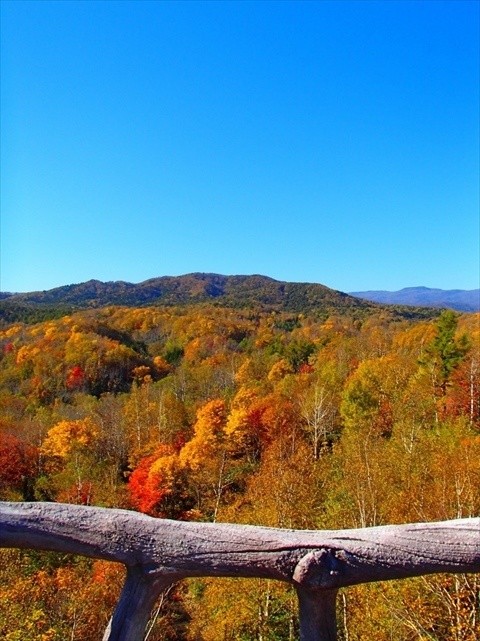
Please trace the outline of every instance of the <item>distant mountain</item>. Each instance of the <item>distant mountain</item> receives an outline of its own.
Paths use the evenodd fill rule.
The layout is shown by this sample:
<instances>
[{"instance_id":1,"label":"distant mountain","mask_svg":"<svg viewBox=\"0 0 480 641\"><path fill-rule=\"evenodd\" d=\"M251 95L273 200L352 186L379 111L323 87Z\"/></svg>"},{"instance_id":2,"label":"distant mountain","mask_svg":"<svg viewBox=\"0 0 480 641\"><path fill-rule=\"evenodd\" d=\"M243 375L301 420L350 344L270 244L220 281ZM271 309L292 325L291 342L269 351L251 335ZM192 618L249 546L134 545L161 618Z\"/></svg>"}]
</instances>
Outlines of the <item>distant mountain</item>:
<instances>
[{"instance_id":1,"label":"distant mountain","mask_svg":"<svg viewBox=\"0 0 480 641\"><path fill-rule=\"evenodd\" d=\"M227 276L205 273L194 273L176 277L167 276L150 279L137 284L122 281L104 282L96 280L59 287L51 290L17 294L8 294L2 302L33 305L68 305L81 308L114 305L138 306L155 304L162 305L175 305L210 302L218 302L225 306L244 307L260 305L266 307L300 311L305 305L310 308L314 306L352 307L362 309L369 305L364 302L318 284L281 282L268 277L259 275L243 276Z\"/></svg>"},{"instance_id":2,"label":"distant mountain","mask_svg":"<svg viewBox=\"0 0 480 641\"><path fill-rule=\"evenodd\" d=\"M298 313L339 314L367 315L379 309L376 305L332 289L320 284L283 282L261 275L244 276L240 275L228 276L204 273L195 273L177 277L166 276L147 280L137 284L122 281L104 282L96 280L64 286L45 291L4 295L0 300L0 316L5 323L17 320L35 321L67 314L79 309L104 307L109 305L134 306L159 305L179 305L208 303L237 308L247 308ZM401 317L424 317L433 315L427 310L405 309L390 310Z\"/></svg>"},{"instance_id":3,"label":"distant mountain","mask_svg":"<svg viewBox=\"0 0 480 641\"><path fill-rule=\"evenodd\" d=\"M480 290L449 290L435 289L424 287L410 287L395 291L376 291L350 292L350 295L361 299L384 304L423 306L438 308L450 308L458 311L471 312L480 311Z\"/></svg>"}]
</instances>

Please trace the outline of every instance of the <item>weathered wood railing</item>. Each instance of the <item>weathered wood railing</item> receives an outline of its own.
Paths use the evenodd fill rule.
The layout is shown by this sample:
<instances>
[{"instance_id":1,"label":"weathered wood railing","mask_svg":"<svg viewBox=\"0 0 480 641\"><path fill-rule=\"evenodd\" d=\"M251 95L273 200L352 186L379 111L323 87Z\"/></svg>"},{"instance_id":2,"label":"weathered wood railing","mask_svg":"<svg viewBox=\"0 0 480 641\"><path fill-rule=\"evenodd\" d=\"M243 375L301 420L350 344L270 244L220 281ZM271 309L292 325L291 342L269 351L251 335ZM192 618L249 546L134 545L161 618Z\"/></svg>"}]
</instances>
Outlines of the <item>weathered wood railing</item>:
<instances>
[{"instance_id":1,"label":"weathered wood railing","mask_svg":"<svg viewBox=\"0 0 480 641\"><path fill-rule=\"evenodd\" d=\"M282 580L294 585L299 599L300 637L302 641L334 641L336 637L335 602L338 588L366 582L388 580L441 572L480 572L480 518L345 530L310 531L277 529L243 525L182 522L156 519L131 511L48 503L0 503L0 546L49 550L120 562L127 566L127 577L116 609L102 641L138 641L143 639L145 628L155 602L163 590L180 579L193 576L256 577Z\"/></svg>"}]
</instances>

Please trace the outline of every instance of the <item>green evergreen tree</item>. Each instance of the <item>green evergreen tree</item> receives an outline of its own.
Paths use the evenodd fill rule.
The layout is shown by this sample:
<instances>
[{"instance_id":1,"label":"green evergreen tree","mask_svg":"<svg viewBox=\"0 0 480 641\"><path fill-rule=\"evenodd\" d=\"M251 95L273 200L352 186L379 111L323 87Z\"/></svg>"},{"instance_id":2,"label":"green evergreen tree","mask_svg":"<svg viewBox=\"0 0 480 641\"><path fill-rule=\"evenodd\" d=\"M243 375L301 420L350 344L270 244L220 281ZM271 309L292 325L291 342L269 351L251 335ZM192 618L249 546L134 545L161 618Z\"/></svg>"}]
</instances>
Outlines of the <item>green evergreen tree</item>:
<instances>
[{"instance_id":1,"label":"green evergreen tree","mask_svg":"<svg viewBox=\"0 0 480 641\"><path fill-rule=\"evenodd\" d=\"M445 310L440 316L437 322L437 334L430 346L427 352L437 372L437 383L443 397L445 395L451 375L461 362L470 348L468 337L464 334L457 339L456 334L458 322L458 315L452 310Z\"/></svg>"}]
</instances>

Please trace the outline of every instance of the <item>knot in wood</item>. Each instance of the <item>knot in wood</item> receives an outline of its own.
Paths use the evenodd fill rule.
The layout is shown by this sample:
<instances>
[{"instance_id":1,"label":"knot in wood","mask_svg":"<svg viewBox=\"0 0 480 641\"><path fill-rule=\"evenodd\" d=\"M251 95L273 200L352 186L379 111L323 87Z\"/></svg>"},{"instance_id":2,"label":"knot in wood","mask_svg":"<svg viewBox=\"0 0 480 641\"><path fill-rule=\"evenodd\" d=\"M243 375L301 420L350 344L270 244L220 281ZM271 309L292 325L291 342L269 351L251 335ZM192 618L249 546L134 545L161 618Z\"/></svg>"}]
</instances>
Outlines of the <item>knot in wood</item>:
<instances>
[{"instance_id":1,"label":"knot in wood","mask_svg":"<svg viewBox=\"0 0 480 641\"><path fill-rule=\"evenodd\" d=\"M297 564L292 577L294 581L304 587L323 589L330 589L338 586L338 575L340 574L341 564L335 552L331 550L322 548L322 549L310 552L303 556Z\"/></svg>"}]
</instances>

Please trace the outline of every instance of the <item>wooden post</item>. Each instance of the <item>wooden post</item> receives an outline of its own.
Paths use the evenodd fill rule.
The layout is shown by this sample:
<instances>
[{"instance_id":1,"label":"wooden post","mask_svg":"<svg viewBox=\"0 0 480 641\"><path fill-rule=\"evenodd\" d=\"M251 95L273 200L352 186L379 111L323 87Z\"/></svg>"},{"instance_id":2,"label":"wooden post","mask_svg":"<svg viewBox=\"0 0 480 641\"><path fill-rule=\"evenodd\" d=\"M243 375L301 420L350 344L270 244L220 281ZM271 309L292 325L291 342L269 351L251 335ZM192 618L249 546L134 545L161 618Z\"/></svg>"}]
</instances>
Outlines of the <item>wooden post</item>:
<instances>
[{"instance_id":1,"label":"wooden post","mask_svg":"<svg viewBox=\"0 0 480 641\"><path fill-rule=\"evenodd\" d=\"M160 593L170 585L172 581L167 578L147 576L140 567L128 567L127 576L116 608L103 637L103 641L119 641L133 639L143 639L148 620Z\"/></svg>"},{"instance_id":2,"label":"wooden post","mask_svg":"<svg viewBox=\"0 0 480 641\"><path fill-rule=\"evenodd\" d=\"M337 590L318 590L301 587L297 587L297 592L299 603L300 641L336 641L337 637L336 616L336 602Z\"/></svg>"},{"instance_id":3,"label":"wooden post","mask_svg":"<svg viewBox=\"0 0 480 641\"><path fill-rule=\"evenodd\" d=\"M335 598L339 588L366 582L404 578L439 572L480 572L480 518L343 530L307 531L278 529L235 524L179 522L154 518L131 511L50 503L0 503L0 547L16 547L72 553L123 563L127 568L127 578L118 604L103 641L140 641L155 601L166 587L182 578L199 576L256 577L283 580L295 586L299 600L301 641L336 641Z\"/></svg>"}]
</instances>

